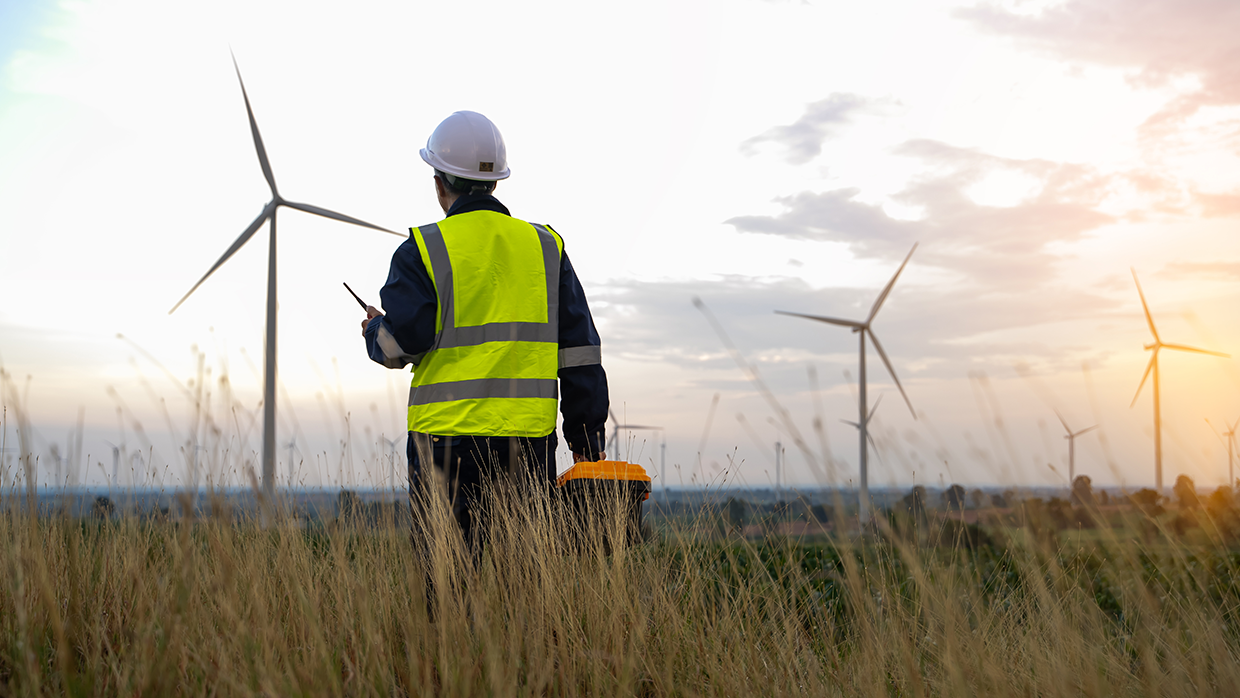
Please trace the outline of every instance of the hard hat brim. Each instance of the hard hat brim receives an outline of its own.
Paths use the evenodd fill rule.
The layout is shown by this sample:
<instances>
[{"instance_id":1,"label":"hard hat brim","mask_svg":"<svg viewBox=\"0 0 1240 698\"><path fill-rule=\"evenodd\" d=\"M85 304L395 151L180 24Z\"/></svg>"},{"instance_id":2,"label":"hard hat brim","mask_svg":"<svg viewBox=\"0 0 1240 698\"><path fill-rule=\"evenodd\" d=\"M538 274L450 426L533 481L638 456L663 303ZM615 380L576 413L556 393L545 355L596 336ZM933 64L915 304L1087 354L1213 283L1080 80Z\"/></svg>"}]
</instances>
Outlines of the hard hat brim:
<instances>
[{"instance_id":1,"label":"hard hat brim","mask_svg":"<svg viewBox=\"0 0 1240 698\"><path fill-rule=\"evenodd\" d=\"M422 159L434 169L465 179L479 181L498 181L508 178L512 172L506 165L500 172L483 172L462 168L449 164L437 155L426 148L422 148L419 152Z\"/></svg>"}]
</instances>

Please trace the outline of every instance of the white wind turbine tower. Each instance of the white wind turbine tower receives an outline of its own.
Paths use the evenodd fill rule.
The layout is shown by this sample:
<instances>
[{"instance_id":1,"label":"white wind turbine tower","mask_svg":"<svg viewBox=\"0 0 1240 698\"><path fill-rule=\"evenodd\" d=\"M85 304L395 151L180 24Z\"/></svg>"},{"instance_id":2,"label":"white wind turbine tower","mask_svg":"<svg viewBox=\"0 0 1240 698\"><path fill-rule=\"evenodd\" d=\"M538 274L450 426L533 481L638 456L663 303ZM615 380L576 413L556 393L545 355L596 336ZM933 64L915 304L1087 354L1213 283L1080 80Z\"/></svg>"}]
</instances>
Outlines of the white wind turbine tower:
<instances>
[{"instance_id":1,"label":"white wind turbine tower","mask_svg":"<svg viewBox=\"0 0 1240 698\"><path fill-rule=\"evenodd\" d=\"M1073 486L1075 479L1074 450L1075 438L1098 428L1100 425L1094 425L1074 433L1059 412L1055 410L1056 415L1067 433L1064 437L1069 442L1069 486Z\"/></svg>"},{"instance_id":2,"label":"white wind turbine tower","mask_svg":"<svg viewBox=\"0 0 1240 698\"><path fill-rule=\"evenodd\" d=\"M1214 427L1207 417L1206 421L1221 441L1226 436L1226 443L1228 450L1229 478L1228 483L1228 488L1234 488L1236 483L1234 472L1233 454L1234 452L1233 448L1235 436L1240 425L1240 418L1234 424L1228 425L1224 421L1224 427L1231 427L1220 434Z\"/></svg>"},{"instance_id":3,"label":"white wind turbine tower","mask_svg":"<svg viewBox=\"0 0 1240 698\"><path fill-rule=\"evenodd\" d=\"M276 354L277 320L276 212L282 206L403 237L401 234L348 216L315 206L286 200L278 192L271 167L234 57L234 63L246 106L252 136L261 168L272 194L272 199L264 207L261 213L225 252L221 257L169 312L171 314L213 273L246 243L265 222L270 222L269 231L264 376L264 414L262 468L262 485L264 492L269 498L274 494L276 454L276 379L277 373Z\"/></svg>"},{"instance_id":4,"label":"white wind turbine tower","mask_svg":"<svg viewBox=\"0 0 1240 698\"><path fill-rule=\"evenodd\" d=\"M904 268L917 248L915 243L907 256L876 300L866 320L862 322L791 312L775 311L780 314L795 316L850 328L859 335L859 418L857 424L859 435L859 519L863 526L871 522L871 504L868 491L868 424L871 413L867 408L866 335L870 337L879 355L916 420L916 414L881 344L871 329L871 324Z\"/></svg>"},{"instance_id":5,"label":"white wind turbine tower","mask_svg":"<svg viewBox=\"0 0 1240 698\"><path fill-rule=\"evenodd\" d=\"M1153 375L1154 435L1155 451L1155 489L1161 493L1163 489L1162 466L1160 388L1158 357L1162 348L1204 354L1226 358L1230 358L1228 354L1182 345L1165 343L1161 341L1148 307L1134 269L1131 270L1136 283L1146 319L1154 339L1153 343L1144 345L1145 350L1153 352L1151 358L1129 408L1135 405L1146 380L1152 371Z\"/></svg>"}]
</instances>

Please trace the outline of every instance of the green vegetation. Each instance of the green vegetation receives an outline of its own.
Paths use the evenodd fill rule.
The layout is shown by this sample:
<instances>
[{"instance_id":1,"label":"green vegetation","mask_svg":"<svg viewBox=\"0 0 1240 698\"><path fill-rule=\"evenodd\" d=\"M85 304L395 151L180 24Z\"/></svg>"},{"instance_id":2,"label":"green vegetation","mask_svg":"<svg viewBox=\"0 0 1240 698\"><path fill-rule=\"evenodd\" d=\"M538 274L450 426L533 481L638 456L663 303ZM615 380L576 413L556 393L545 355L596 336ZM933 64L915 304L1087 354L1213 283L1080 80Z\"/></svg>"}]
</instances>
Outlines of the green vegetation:
<instances>
[{"instance_id":1,"label":"green vegetation","mask_svg":"<svg viewBox=\"0 0 1240 698\"><path fill-rule=\"evenodd\" d=\"M0 695L684 695L926 695L1224 695L1240 684L1240 560L1225 522L1232 500L1154 503L1162 512L1127 504L1105 515L1091 499L1067 508L1074 515L1093 507L1095 525L1048 526L1000 520L978 526L939 508L896 512L864 536L835 520L832 535L750 537L740 525L755 512L736 501L700 511L696 519L662 520L652 541L626 547L619 506L580 543L568 513L541 490L498 491L489 547L475 559L460 542L443 502L433 498L418 508L413 546L406 517L351 515L319 524L269 511L267 521L119 516L103 505L90 518L31 518L14 506L0 516ZM1017 517L1052 507L1022 502L991 513ZM1173 522L1183 515L1197 523L1177 533Z\"/></svg>"}]
</instances>

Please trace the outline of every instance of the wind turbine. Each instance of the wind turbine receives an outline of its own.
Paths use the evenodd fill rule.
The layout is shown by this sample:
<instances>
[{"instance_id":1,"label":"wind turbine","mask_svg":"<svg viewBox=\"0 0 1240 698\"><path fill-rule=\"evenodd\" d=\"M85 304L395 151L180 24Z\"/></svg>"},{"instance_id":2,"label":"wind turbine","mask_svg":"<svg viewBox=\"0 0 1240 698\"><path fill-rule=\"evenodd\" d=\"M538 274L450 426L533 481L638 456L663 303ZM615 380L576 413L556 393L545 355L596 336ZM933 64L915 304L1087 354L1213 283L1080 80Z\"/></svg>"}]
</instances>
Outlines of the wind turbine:
<instances>
[{"instance_id":1,"label":"wind turbine","mask_svg":"<svg viewBox=\"0 0 1240 698\"><path fill-rule=\"evenodd\" d=\"M272 197L260 214L202 277L168 313L171 314L210 276L247 242L265 222L270 222L269 230L264 377L264 416L262 470L262 487L268 498L274 494L276 455L276 382L277 370L276 355L277 321L276 215L278 207L283 206L324 217L404 237L399 233L338 213L308 204L288 201L279 194L263 142L234 56L233 60L245 102L251 132L260 166L271 191Z\"/></svg>"},{"instance_id":2,"label":"wind turbine","mask_svg":"<svg viewBox=\"0 0 1240 698\"><path fill-rule=\"evenodd\" d=\"M1055 409L1056 415L1067 433L1064 437L1069 442L1069 483L1071 487L1075 480L1074 451L1075 438L1095 429L1099 428L1099 425L1094 425L1080 431L1073 433L1060 413Z\"/></svg>"},{"instance_id":3,"label":"wind turbine","mask_svg":"<svg viewBox=\"0 0 1240 698\"><path fill-rule=\"evenodd\" d=\"M776 428L776 440L774 446L775 456L774 460L775 482L775 499L777 506L782 500L782 483L783 469L785 468L784 459L785 454L782 442L780 438L780 424L772 417L768 417L767 421Z\"/></svg>"},{"instance_id":4,"label":"wind turbine","mask_svg":"<svg viewBox=\"0 0 1240 698\"><path fill-rule=\"evenodd\" d=\"M288 450L288 462L291 473L294 466L294 457L295 451L299 450L296 446L296 439L292 438L285 446Z\"/></svg>"},{"instance_id":5,"label":"wind turbine","mask_svg":"<svg viewBox=\"0 0 1240 698\"><path fill-rule=\"evenodd\" d=\"M388 440L385 435L381 434L381 440L388 448L390 455L390 464L391 486L394 491L397 485L396 466L396 451L395 446L399 443L399 439Z\"/></svg>"},{"instance_id":6,"label":"wind turbine","mask_svg":"<svg viewBox=\"0 0 1240 698\"><path fill-rule=\"evenodd\" d=\"M1158 359L1161 348L1204 354L1226 358L1230 358L1228 354L1182 345L1162 342L1158 333L1142 291L1135 269L1131 269L1136 284L1150 331L1154 338L1154 343L1144 345L1145 350L1153 352L1151 358L1129 408L1134 406L1148 377L1153 373L1154 440L1155 446L1155 490L1163 492L1161 434L1160 384Z\"/></svg>"},{"instance_id":7,"label":"wind turbine","mask_svg":"<svg viewBox=\"0 0 1240 698\"><path fill-rule=\"evenodd\" d=\"M1233 448L1234 440L1238 427L1240 427L1240 418L1220 435L1207 418L1206 421L1221 441L1226 436L1226 443L1228 450L1229 476L1228 485L1229 489L1235 486L1235 482L1233 459ZM1224 421L1224 427L1228 425Z\"/></svg>"},{"instance_id":8,"label":"wind turbine","mask_svg":"<svg viewBox=\"0 0 1240 698\"><path fill-rule=\"evenodd\" d=\"M613 424L613 429L611 438L606 443L604 450L605 453L612 453L613 459L619 457L618 451L613 451L613 446L618 446L619 442L619 436L621 429L632 431L641 430L662 431L664 427L656 426L633 424L621 424L609 406L609 415Z\"/></svg>"},{"instance_id":9,"label":"wind turbine","mask_svg":"<svg viewBox=\"0 0 1240 698\"><path fill-rule=\"evenodd\" d=\"M667 504L667 494L668 486L666 478L666 434L664 433L661 438L660 451L660 473L661 487L663 494L663 504Z\"/></svg>"},{"instance_id":10,"label":"wind turbine","mask_svg":"<svg viewBox=\"0 0 1240 698\"><path fill-rule=\"evenodd\" d=\"M916 420L916 414L881 344L871 329L871 324L904 268L917 248L915 243L907 256L876 300L867 318L864 322L782 311L775 311L780 314L805 318L831 324L847 327L859 335L859 419L855 424L859 431L859 486L859 517L862 525L868 524L871 519L868 485L868 442L873 440L868 435L868 421L872 414L867 408L866 335L870 337L879 355Z\"/></svg>"},{"instance_id":11,"label":"wind turbine","mask_svg":"<svg viewBox=\"0 0 1240 698\"><path fill-rule=\"evenodd\" d=\"M61 489L67 485L67 478L64 466L67 458L61 456L58 444L52 443L49 448L51 459L54 463L54 488Z\"/></svg>"},{"instance_id":12,"label":"wind turbine","mask_svg":"<svg viewBox=\"0 0 1240 698\"><path fill-rule=\"evenodd\" d=\"M119 459L120 449L117 445L105 440L112 451L113 458L112 471L112 480L109 489L110 492L114 490L119 492Z\"/></svg>"}]
</instances>

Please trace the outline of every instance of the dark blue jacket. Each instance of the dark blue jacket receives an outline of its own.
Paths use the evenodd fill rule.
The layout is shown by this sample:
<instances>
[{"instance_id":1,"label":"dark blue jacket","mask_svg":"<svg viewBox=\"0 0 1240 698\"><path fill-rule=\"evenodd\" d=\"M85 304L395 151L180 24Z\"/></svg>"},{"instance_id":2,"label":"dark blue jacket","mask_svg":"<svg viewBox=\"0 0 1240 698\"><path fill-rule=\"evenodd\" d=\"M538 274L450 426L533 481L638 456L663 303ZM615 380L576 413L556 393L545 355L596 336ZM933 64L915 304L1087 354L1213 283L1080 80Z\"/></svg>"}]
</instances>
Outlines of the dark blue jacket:
<instances>
[{"instance_id":1,"label":"dark blue jacket","mask_svg":"<svg viewBox=\"0 0 1240 698\"><path fill-rule=\"evenodd\" d=\"M371 359L390 368L400 368L419 361L432 346L435 335L435 318L439 302L431 279L423 262L416 243L412 237L398 247L392 259L389 276L380 294L384 315L370 321L365 332L367 350ZM596 455L603 451L609 400L606 376L601 364L561 367L558 372L564 437L573 453ZM559 349L601 345L600 339L592 319L586 297L565 249L559 271ZM505 206L490 194L469 194L460 196L448 211L448 217L481 209L511 215Z\"/></svg>"}]
</instances>

